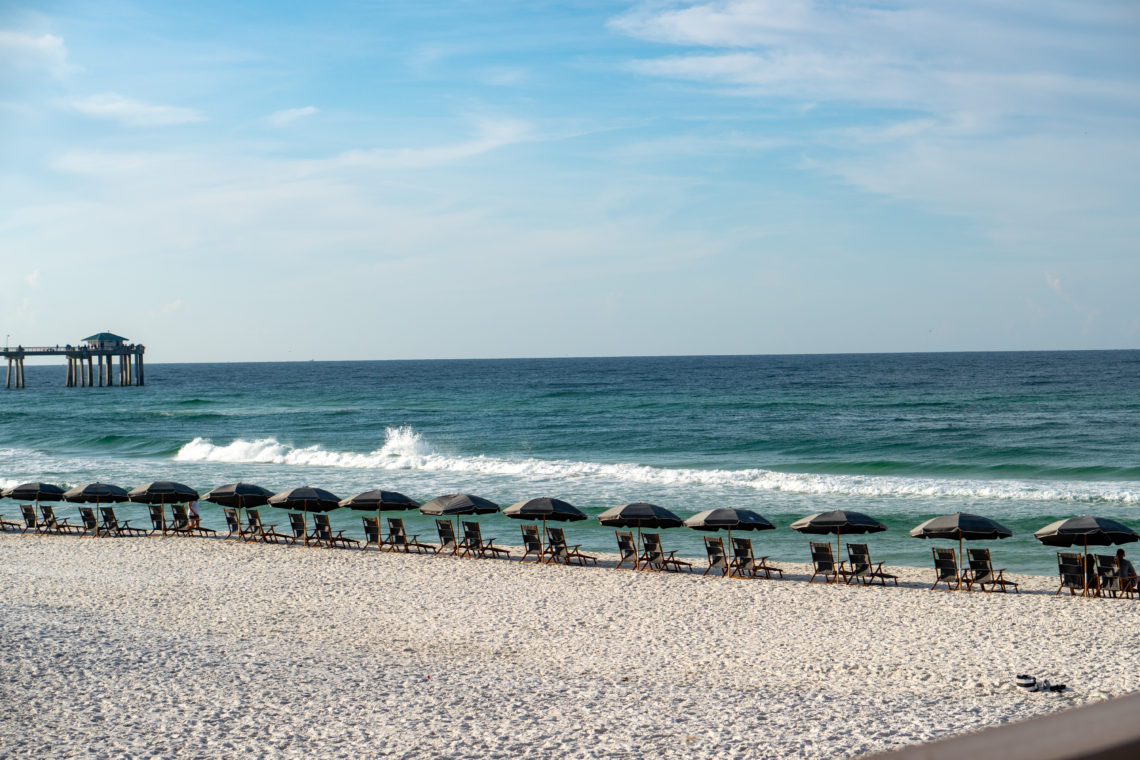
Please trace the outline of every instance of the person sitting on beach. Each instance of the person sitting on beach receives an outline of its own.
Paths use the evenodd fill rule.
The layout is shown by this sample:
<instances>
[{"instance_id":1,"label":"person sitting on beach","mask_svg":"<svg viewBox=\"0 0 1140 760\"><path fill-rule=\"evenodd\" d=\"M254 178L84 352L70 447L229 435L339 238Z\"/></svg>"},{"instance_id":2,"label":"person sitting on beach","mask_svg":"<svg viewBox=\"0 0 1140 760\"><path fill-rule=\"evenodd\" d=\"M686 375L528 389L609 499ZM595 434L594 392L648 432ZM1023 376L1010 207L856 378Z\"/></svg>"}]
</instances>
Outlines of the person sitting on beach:
<instances>
[{"instance_id":1,"label":"person sitting on beach","mask_svg":"<svg viewBox=\"0 0 1140 760\"><path fill-rule=\"evenodd\" d=\"M1116 555L1120 576L1122 580L1122 587L1126 589L1135 588L1137 580L1137 573L1132 563L1125 558L1125 550L1122 548L1117 550Z\"/></svg>"},{"instance_id":2,"label":"person sitting on beach","mask_svg":"<svg viewBox=\"0 0 1140 760\"><path fill-rule=\"evenodd\" d=\"M198 504L197 500L191 500L188 504L188 523L191 528L200 528L200 517L198 509Z\"/></svg>"}]
</instances>

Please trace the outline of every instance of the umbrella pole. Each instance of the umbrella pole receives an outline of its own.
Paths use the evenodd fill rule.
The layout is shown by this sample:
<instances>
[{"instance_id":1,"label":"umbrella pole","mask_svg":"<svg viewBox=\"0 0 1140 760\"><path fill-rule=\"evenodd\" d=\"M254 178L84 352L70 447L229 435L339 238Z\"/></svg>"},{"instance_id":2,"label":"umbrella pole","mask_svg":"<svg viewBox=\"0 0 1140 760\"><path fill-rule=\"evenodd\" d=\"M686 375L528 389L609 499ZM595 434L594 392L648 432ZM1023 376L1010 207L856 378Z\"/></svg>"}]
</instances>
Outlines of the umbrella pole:
<instances>
[{"instance_id":1,"label":"umbrella pole","mask_svg":"<svg viewBox=\"0 0 1140 760\"><path fill-rule=\"evenodd\" d=\"M381 518L382 508L378 506L377 513L377 540L378 544L377 551L380 552L383 544L382 537Z\"/></svg>"},{"instance_id":2,"label":"umbrella pole","mask_svg":"<svg viewBox=\"0 0 1140 760\"><path fill-rule=\"evenodd\" d=\"M1087 536L1086 534L1083 538L1084 548L1084 566L1082 567L1082 571L1084 587L1084 596L1088 596L1089 592L1088 585L1088 559Z\"/></svg>"},{"instance_id":3,"label":"umbrella pole","mask_svg":"<svg viewBox=\"0 0 1140 760\"><path fill-rule=\"evenodd\" d=\"M960 533L959 541L958 570L959 578L961 578L962 572L962 564L963 538Z\"/></svg>"}]
</instances>

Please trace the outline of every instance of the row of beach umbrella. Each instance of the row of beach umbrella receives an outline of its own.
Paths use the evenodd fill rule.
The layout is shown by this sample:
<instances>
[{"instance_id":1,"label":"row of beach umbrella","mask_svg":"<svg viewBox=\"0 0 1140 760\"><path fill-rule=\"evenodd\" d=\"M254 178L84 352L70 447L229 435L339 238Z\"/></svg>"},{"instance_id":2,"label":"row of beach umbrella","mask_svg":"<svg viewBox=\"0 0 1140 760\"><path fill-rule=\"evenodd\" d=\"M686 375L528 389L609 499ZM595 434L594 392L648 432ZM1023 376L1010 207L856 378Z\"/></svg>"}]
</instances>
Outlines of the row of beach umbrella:
<instances>
[{"instance_id":1,"label":"row of beach umbrella","mask_svg":"<svg viewBox=\"0 0 1140 760\"><path fill-rule=\"evenodd\" d=\"M106 504L130 501L148 504L179 504L200 499L226 507L244 509L267 505L305 513L325 513L341 507L363 511L399 511L417 509L422 513L439 517L453 517L500 512L498 504L486 498L464 493L443 495L422 504L400 492L374 489L343 500L326 490L309 486L288 489L277 493L250 483L234 483L218 487L201 496L191 487L171 481L154 481L128 491L112 484L93 483L66 490L50 483L30 482L5 490L0 497L17 500ZM751 509L719 508L703 511L685 520L663 507L641 501L610 508L597 517L602 525L621 528L651 529L666 529L684 526L701 531L756 531L776 529L775 525ZM1140 534L1117 521L1102 517L1082 516L1056 521L1033 533L1045 545L1063 547L1082 546L1087 556L1088 547L1122 544L1140 540ZM915 538L958 540L960 557L962 541L1005 539L1013 535L1010 530L992 518L961 512L928 519L909 532ZM807 534L835 534L838 555L841 535L876 533L887 530L887 526L864 513L844 509L815 513L792 523L791 529ZM588 515L564 500L543 497L522 501L500 510L509 518L538 521L556 521L564 522L586 520Z\"/></svg>"}]
</instances>

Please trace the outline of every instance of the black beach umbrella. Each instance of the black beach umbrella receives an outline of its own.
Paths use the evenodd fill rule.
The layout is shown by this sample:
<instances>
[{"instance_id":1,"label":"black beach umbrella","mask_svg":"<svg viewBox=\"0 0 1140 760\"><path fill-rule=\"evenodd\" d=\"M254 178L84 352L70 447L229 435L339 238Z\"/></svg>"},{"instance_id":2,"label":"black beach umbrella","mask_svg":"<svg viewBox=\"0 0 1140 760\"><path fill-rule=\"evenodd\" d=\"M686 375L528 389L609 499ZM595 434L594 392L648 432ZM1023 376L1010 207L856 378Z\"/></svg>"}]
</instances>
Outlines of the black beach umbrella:
<instances>
[{"instance_id":1,"label":"black beach umbrella","mask_svg":"<svg viewBox=\"0 0 1140 760\"><path fill-rule=\"evenodd\" d=\"M39 482L29 482L10 488L3 492L3 497L19 501L34 501L37 505L41 501L56 502L64 500L64 489L56 485Z\"/></svg>"},{"instance_id":2,"label":"black beach umbrella","mask_svg":"<svg viewBox=\"0 0 1140 760\"><path fill-rule=\"evenodd\" d=\"M124 489L115 485L96 482L81 486L75 487L65 492L63 496L64 501L75 503L91 503L100 504L125 502L129 500L128 492Z\"/></svg>"},{"instance_id":3,"label":"black beach umbrella","mask_svg":"<svg viewBox=\"0 0 1140 760\"><path fill-rule=\"evenodd\" d=\"M541 520L543 524L543 536L545 541L547 520L566 522L585 520L588 516L570 503L556 498L541 497L521 501L503 509L503 514L511 519L530 520Z\"/></svg>"},{"instance_id":4,"label":"black beach umbrella","mask_svg":"<svg viewBox=\"0 0 1140 760\"><path fill-rule=\"evenodd\" d=\"M327 513L339 507L339 497L326 490L309 486L305 486L285 490L271 496L267 499L267 503L273 507L302 512L305 528L307 532L307 513Z\"/></svg>"},{"instance_id":5,"label":"black beach umbrella","mask_svg":"<svg viewBox=\"0 0 1140 760\"><path fill-rule=\"evenodd\" d=\"M273 492L260 486L242 482L223 485L215 488L202 496L203 500L225 507L229 507L238 510L238 518L240 526L240 510L259 507L265 505Z\"/></svg>"},{"instance_id":6,"label":"black beach umbrella","mask_svg":"<svg viewBox=\"0 0 1140 760\"><path fill-rule=\"evenodd\" d=\"M751 510L730 508L716 508L698 513L684 520L684 526L697 530L714 532L723 529L727 530L730 543L732 530L774 530L776 526L759 514Z\"/></svg>"},{"instance_id":7,"label":"black beach umbrella","mask_svg":"<svg viewBox=\"0 0 1140 760\"><path fill-rule=\"evenodd\" d=\"M270 490L254 484L239 482L216 487L201 497L206 501L225 507L240 509L259 507L265 505L273 494Z\"/></svg>"},{"instance_id":8,"label":"black beach umbrella","mask_svg":"<svg viewBox=\"0 0 1140 760\"><path fill-rule=\"evenodd\" d=\"M487 514L499 511L499 506L494 502L482 497L463 493L458 493L437 497L425 503L418 508L424 514L440 516L450 516L480 514Z\"/></svg>"},{"instance_id":9,"label":"black beach umbrella","mask_svg":"<svg viewBox=\"0 0 1140 760\"><path fill-rule=\"evenodd\" d=\"M499 505L488 499L470 494L457 493L437 497L421 505L419 509L421 513L437 516L456 517L463 515L473 515L493 513L499 511ZM455 528L458 534L458 523Z\"/></svg>"},{"instance_id":10,"label":"black beach umbrella","mask_svg":"<svg viewBox=\"0 0 1140 760\"><path fill-rule=\"evenodd\" d=\"M183 484L170 481L155 481L137 487L128 492L128 496L131 502L150 504L173 504L184 503L200 499L197 491Z\"/></svg>"},{"instance_id":11,"label":"black beach umbrella","mask_svg":"<svg viewBox=\"0 0 1140 760\"><path fill-rule=\"evenodd\" d=\"M611 508L603 512L597 518L602 525L613 527L636 527L638 531L638 540L640 541L642 527L658 529L665 529L683 526L683 520L667 509L656 505L640 502L635 502Z\"/></svg>"},{"instance_id":12,"label":"black beach umbrella","mask_svg":"<svg viewBox=\"0 0 1140 760\"><path fill-rule=\"evenodd\" d=\"M959 562L961 562L962 540L991 540L1012 537L1012 531L996 521L982 516L960 512L929 519L909 531L911 537L921 538L959 540Z\"/></svg>"},{"instance_id":13,"label":"black beach umbrella","mask_svg":"<svg viewBox=\"0 0 1140 760\"><path fill-rule=\"evenodd\" d=\"M1107 518L1091 516L1080 516L1054 522L1036 531L1033 536L1046 545L1063 547L1084 546L1085 567L1088 567L1088 545L1104 546L1135 542L1140 540L1140 534L1121 523Z\"/></svg>"},{"instance_id":14,"label":"black beach umbrella","mask_svg":"<svg viewBox=\"0 0 1140 760\"><path fill-rule=\"evenodd\" d=\"M1085 547L1086 554L1088 545L1107 546L1140 541L1140 534L1120 522L1106 518L1091 516L1079 516L1052 523L1034 532L1034 536L1045 545L1067 547L1080 545Z\"/></svg>"},{"instance_id":15,"label":"black beach umbrella","mask_svg":"<svg viewBox=\"0 0 1140 760\"><path fill-rule=\"evenodd\" d=\"M377 511L377 537L380 538L380 524L382 511L386 509L390 511L398 511L416 509L420 506L419 502L399 492L378 489L361 493L355 496L343 499L339 502L339 506L360 511Z\"/></svg>"},{"instance_id":16,"label":"black beach umbrella","mask_svg":"<svg viewBox=\"0 0 1140 760\"><path fill-rule=\"evenodd\" d=\"M129 499L133 502L151 505L159 505L161 510L163 505L185 503L199 499L198 492L186 485L170 481L155 481L135 488L128 492Z\"/></svg>"},{"instance_id":17,"label":"black beach umbrella","mask_svg":"<svg viewBox=\"0 0 1140 760\"><path fill-rule=\"evenodd\" d=\"M62 500L73 503L94 503L97 507L101 504L124 502L130 500L127 491L119 486L96 482L81 486L77 486L65 492Z\"/></svg>"},{"instance_id":18,"label":"black beach umbrella","mask_svg":"<svg viewBox=\"0 0 1140 760\"><path fill-rule=\"evenodd\" d=\"M837 562L840 555L840 534L862 534L886 531L888 527L868 515L859 512L843 510L834 510L813 514L793 522L790 527L794 530L807 534L833 534L837 535L836 558Z\"/></svg>"}]
</instances>

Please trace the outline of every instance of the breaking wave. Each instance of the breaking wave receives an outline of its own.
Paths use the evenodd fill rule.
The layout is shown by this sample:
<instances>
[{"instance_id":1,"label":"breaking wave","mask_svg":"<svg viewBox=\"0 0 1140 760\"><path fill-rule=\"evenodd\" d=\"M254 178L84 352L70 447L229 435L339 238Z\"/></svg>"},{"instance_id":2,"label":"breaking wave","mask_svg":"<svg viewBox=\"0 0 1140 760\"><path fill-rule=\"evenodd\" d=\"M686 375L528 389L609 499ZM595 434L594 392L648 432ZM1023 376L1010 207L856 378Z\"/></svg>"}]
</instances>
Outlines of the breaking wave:
<instances>
[{"instance_id":1,"label":"breaking wave","mask_svg":"<svg viewBox=\"0 0 1140 760\"><path fill-rule=\"evenodd\" d=\"M675 486L731 487L809 495L979 498L1030 501L1106 502L1121 504L1140 503L1140 488L1131 483L961 479L805 473L788 473L765 469L732 470L658 467L629 463L601 463L527 458L511 459L482 456L454 456L438 452L418 433L407 426L387 429L385 443L373 452L363 453L329 451L317 445L299 448L268 438L235 441L221 446L199 436L183 446L173 459L183 462L249 463L385 470L408 470L506 476L539 480L603 479L614 482Z\"/></svg>"}]
</instances>

